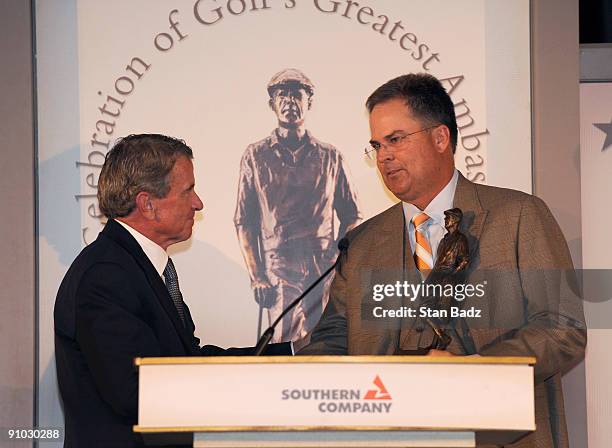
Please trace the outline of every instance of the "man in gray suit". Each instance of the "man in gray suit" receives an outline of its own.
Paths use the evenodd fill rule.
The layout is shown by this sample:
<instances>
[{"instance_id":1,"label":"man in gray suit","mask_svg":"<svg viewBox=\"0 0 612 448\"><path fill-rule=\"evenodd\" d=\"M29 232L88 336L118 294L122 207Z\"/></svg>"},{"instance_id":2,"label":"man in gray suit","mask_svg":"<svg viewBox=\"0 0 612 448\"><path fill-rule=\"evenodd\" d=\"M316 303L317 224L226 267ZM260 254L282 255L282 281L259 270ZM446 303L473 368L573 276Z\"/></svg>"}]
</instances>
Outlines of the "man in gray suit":
<instances>
[{"instance_id":1,"label":"man in gray suit","mask_svg":"<svg viewBox=\"0 0 612 448\"><path fill-rule=\"evenodd\" d=\"M568 447L560 376L584 356L586 332L580 298L572 281L573 267L567 245L559 227L546 205L539 198L517 191L475 184L467 180L454 167L454 156L457 140L457 125L452 101L438 80L429 74L409 74L392 80L379 87L367 100L371 133L369 153L373 155L386 186L401 202L367 221L348 233L350 247L343 255L331 288L329 303L311 338L311 342L299 354L345 354L354 355L426 353L430 356L478 355L485 356L536 356L535 385L536 431L510 446L517 447ZM389 309L419 306L400 294L387 296L383 301L373 302L373 288L377 285L394 284L398 281L418 284L425 280L436 260L436 250L444 235L444 211L456 207L464 211L460 230L468 239L470 253L465 282L480 285L485 294L456 302L463 309L478 309L477 316L452 319L449 331L453 338L446 350L431 349L435 334L425 320L420 318L376 319L372 312L376 305Z\"/></svg>"}]
</instances>

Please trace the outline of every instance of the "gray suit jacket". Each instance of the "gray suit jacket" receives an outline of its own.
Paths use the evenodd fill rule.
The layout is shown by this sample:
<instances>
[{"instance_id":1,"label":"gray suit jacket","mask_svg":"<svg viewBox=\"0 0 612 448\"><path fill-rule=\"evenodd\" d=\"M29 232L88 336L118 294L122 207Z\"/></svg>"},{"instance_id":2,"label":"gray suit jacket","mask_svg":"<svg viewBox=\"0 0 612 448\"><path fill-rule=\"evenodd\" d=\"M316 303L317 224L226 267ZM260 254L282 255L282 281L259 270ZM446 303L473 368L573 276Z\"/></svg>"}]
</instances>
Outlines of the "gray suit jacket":
<instances>
[{"instance_id":1,"label":"gray suit jacket","mask_svg":"<svg viewBox=\"0 0 612 448\"><path fill-rule=\"evenodd\" d=\"M559 227L546 205L539 198L517 191L471 183L460 175L453 204L464 212L461 230L468 238L471 254L467 282L475 284L486 281L484 297L464 300L460 305L465 309L473 306L483 311L480 318L466 318L457 322L453 343L448 349L459 354L479 354L485 356L536 356L535 380L536 431L511 446L516 447L567 447L568 443L561 386L561 374L583 359L586 336L581 300L573 276L573 267L567 245ZM399 203L362 224L349 233L350 247L343 256L331 288L330 300L322 317L312 334L311 341L299 354L316 354L381 355L428 346L433 336L432 330L417 319L373 319L372 312L374 305L389 308L415 305L403 298L387 298L377 303L372 300L372 288L374 284L394 283L403 279L413 283L420 283L409 245L404 238L403 206Z\"/></svg>"}]
</instances>

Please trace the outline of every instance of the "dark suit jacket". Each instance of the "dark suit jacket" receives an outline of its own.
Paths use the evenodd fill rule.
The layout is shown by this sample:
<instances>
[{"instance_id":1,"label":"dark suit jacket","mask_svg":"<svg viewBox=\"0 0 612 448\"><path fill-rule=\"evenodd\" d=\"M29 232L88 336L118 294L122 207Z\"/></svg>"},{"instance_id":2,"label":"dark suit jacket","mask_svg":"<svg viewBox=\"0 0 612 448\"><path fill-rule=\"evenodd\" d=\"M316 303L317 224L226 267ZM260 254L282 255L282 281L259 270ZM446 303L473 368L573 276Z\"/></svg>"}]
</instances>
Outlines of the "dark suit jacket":
<instances>
[{"instance_id":1,"label":"dark suit jacket","mask_svg":"<svg viewBox=\"0 0 612 448\"><path fill-rule=\"evenodd\" d=\"M468 239L471 257L466 280L471 283L487 281L484 298L464 301L463 308L474 306L482 310L481 318L460 320L450 350L460 354L523 356L536 356L535 383L536 431L512 446L521 447L568 447L560 375L585 356L586 332L580 297L572 280L573 268L567 245L559 227L545 204L536 197L512 190L473 184L460 175L454 199L454 206L462 209L464 216L460 229ZM433 337L432 330L415 319L401 319L377 321L368 317L373 306L372 285L396 282L404 277L412 283L420 283L409 244L403 260L404 217L401 202L349 232L350 247L344 255L331 287L329 303L307 346L297 354L348 354L353 355L396 354L399 350L410 350L428 346ZM387 308L412 305L401 299L384 299Z\"/></svg>"},{"instance_id":2,"label":"dark suit jacket","mask_svg":"<svg viewBox=\"0 0 612 448\"><path fill-rule=\"evenodd\" d=\"M186 327L182 324L163 281L135 239L117 222L110 220L96 240L82 251L70 267L59 288L54 310L55 332L55 350L58 381L65 411L65 447L124 447L141 446L142 438L131 430L137 422L138 386L138 373L133 364L135 357L241 355L250 354L249 349L231 349L226 351L216 346L199 347L199 339L194 336L195 325L185 304ZM292 354L288 344L280 344L267 354Z\"/></svg>"}]
</instances>

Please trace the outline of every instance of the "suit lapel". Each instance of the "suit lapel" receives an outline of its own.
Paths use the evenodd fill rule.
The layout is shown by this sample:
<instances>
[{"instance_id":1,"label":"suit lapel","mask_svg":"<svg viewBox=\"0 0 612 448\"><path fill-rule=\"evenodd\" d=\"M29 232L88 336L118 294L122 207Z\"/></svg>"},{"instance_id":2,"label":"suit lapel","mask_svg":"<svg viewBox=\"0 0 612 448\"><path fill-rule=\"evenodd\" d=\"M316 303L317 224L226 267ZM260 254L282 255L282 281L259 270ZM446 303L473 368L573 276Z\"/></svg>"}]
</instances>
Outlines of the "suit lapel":
<instances>
[{"instance_id":1,"label":"suit lapel","mask_svg":"<svg viewBox=\"0 0 612 448\"><path fill-rule=\"evenodd\" d=\"M478 195L476 185L468 180L460 173L454 200L454 207L460 208L463 213L463 219L459 230L466 236L468 240L470 261L467 269L468 275L476 269L480 263L479 250L479 242L485 223L488 211L483 208ZM460 318L454 328L455 334L453 338L460 342L464 351L469 354L478 352L467 322L465 318ZM460 306L465 306L467 301L463 301Z\"/></svg>"},{"instance_id":2,"label":"suit lapel","mask_svg":"<svg viewBox=\"0 0 612 448\"><path fill-rule=\"evenodd\" d=\"M459 177L453 203L454 207L460 208L463 213L463 219L460 227L460 231L465 234L468 240L472 269L477 264L478 256L478 244L487 215L489 211L483 209L477 193L475 184L469 181L459 172Z\"/></svg>"},{"instance_id":3,"label":"suit lapel","mask_svg":"<svg viewBox=\"0 0 612 448\"><path fill-rule=\"evenodd\" d=\"M387 274L382 282L377 279L375 283L384 283L393 284L397 281L406 281L410 284L421 283L421 277L416 268L406 229L403 207L401 202L392 208L386 219L381 226L381 230L377 237L377 245L380 249L379 259L380 267L384 270L383 274ZM414 342L421 336L409 330L415 325L415 319L394 319L389 325L392 335L390 342L395 353L399 347L416 343ZM409 298L399 298L393 302L385 298L385 304L387 308L398 308L402 306L413 306ZM412 337L415 341L408 340Z\"/></svg>"},{"instance_id":4,"label":"suit lapel","mask_svg":"<svg viewBox=\"0 0 612 448\"><path fill-rule=\"evenodd\" d=\"M376 236L376 245L379 250L378 257L378 264L384 268L397 269L402 267L403 246L403 231L404 221L402 203L400 202L391 208L388 213L384 222L382 223L381 230Z\"/></svg>"},{"instance_id":5,"label":"suit lapel","mask_svg":"<svg viewBox=\"0 0 612 448\"><path fill-rule=\"evenodd\" d=\"M114 241L125 249L134 259L143 271L157 299L166 313L173 325L187 352L195 354L192 344L192 338L187 330L190 326L188 321L187 326L183 326L179 316L166 287L162 279L136 240L119 224L112 219L110 219L103 230L103 234Z\"/></svg>"},{"instance_id":6,"label":"suit lapel","mask_svg":"<svg viewBox=\"0 0 612 448\"><path fill-rule=\"evenodd\" d=\"M381 230L377 236L377 246L380 250L378 261L378 265L390 273L390 279L394 283L398 280L406 280L412 283L421 281L420 275L417 271L405 226L405 221L402 203L400 202L394 206L381 226Z\"/></svg>"}]
</instances>

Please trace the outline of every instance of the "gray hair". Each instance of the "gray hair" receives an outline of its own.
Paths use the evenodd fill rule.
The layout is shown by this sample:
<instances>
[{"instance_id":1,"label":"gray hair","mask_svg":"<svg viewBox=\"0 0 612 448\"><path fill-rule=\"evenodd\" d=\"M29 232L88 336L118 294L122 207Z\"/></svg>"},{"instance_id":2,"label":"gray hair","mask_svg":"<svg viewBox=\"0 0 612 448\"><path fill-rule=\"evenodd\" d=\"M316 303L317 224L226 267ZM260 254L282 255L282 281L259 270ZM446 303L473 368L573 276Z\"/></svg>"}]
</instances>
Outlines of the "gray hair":
<instances>
[{"instance_id":1,"label":"gray hair","mask_svg":"<svg viewBox=\"0 0 612 448\"><path fill-rule=\"evenodd\" d=\"M147 192L158 198L164 198L170 190L169 175L177 159L181 157L193 158L192 149L182 140L159 134L133 134L120 139L107 154L99 178L97 195L100 211L109 219L127 216L133 211L136 205L135 200L138 193Z\"/></svg>"}]
</instances>

